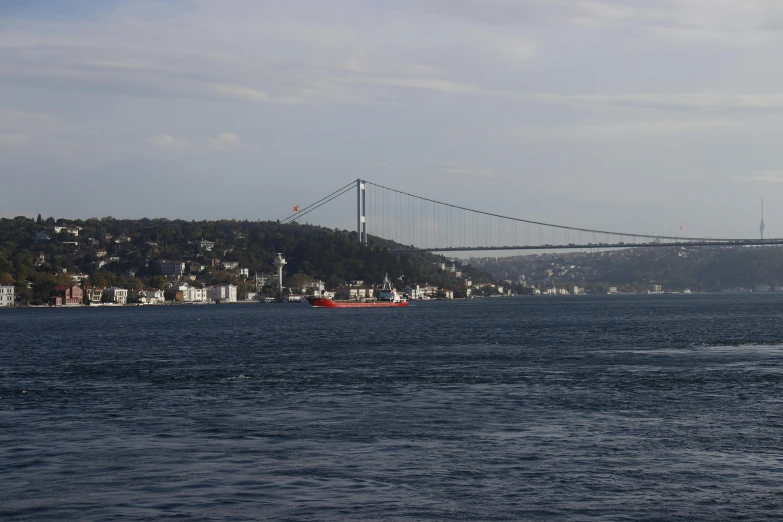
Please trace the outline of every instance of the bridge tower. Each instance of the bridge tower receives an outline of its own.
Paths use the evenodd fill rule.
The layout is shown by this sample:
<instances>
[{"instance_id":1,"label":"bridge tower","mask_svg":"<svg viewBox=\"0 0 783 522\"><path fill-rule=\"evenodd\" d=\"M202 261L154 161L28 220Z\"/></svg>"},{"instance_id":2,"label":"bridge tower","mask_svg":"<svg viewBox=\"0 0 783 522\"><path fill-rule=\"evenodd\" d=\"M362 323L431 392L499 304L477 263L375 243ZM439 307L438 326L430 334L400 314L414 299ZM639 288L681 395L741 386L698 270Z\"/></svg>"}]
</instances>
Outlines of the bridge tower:
<instances>
[{"instance_id":1,"label":"bridge tower","mask_svg":"<svg viewBox=\"0 0 783 522\"><path fill-rule=\"evenodd\" d=\"M764 238L765 222L764 224L763 211L764 209L763 204L763 200L762 198L761 213L760 233L760 237L762 241Z\"/></svg>"},{"instance_id":2,"label":"bridge tower","mask_svg":"<svg viewBox=\"0 0 783 522\"><path fill-rule=\"evenodd\" d=\"M362 244L367 245L366 216L366 185L364 181L360 179L356 179L357 187L357 239Z\"/></svg>"}]
</instances>

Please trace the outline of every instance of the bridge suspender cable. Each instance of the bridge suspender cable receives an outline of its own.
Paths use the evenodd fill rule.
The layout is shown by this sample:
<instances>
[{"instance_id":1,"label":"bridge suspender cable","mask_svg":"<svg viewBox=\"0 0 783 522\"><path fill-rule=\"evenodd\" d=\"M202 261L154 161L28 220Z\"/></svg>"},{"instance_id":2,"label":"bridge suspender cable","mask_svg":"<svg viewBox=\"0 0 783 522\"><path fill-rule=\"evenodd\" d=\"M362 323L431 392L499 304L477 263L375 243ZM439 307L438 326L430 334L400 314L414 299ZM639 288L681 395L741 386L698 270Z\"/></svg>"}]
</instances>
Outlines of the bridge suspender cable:
<instances>
[{"instance_id":1,"label":"bridge suspender cable","mask_svg":"<svg viewBox=\"0 0 783 522\"><path fill-rule=\"evenodd\" d=\"M412 194L387 187L365 180L366 184L375 186L382 189L410 196L439 205L458 209L483 215L487 217L497 217L497 218L560 229L618 236L624 236L655 239L664 239L684 241L710 241L717 242L730 240L718 238L697 238L642 234L637 234L622 232L616 232L567 226L541 222L512 217L450 204L436 200ZM487 233L489 236L489 224L487 221Z\"/></svg>"},{"instance_id":2,"label":"bridge suspender cable","mask_svg":"<svg viewBox=\"0 0 783 522\"><path fill-rule=\"evenodd\" d=\"M355 188L363 194L365 187L372 188L372 229L388 240L391 233L398 242L407 239L411 243L411 250L483 250L573 248L647 246L750 245L783 245L783 239L770 239L754 240L719 238L699 238L618 232L567 226L512 217L451 204L401 191L360 179L351 182L279 222L285 224L305 215L330 202ZM524 223L524 245L507 245L506 236L511 233L515 244L518 240L517 223ZM464 245L468 235L465 217L466 212L472 213L472 231L474 246ZM592 234L592 242L604 235L607 243L583 243L582 233ZM555 229L563 230L566 244L555 244ZM544 245L544 227L550 227L553 243ZM365 216L366 202L362 196L358 200L360 216ZM490 223L497 217L497 244L492 244L495 226ZM579 245L568 243L577 239L571 235L571 231L578 232ZM608 244L610 236L619 237L619 244ZM637 238L653 239L654 243L637 243ZM415 199L419 200L419 224L417 222ZM509 220L513 225L504 229L502 220ZM413 246L416 241L416 228L419 228L418 248ZM538 233L529 229L530 225L538 225ZM486 246L479 246L474 243L483 239ZM402 218L412 221L406 225L399 222ZM626 245L623 241L629 239L633 242ZM366 222L364 218L360 217L360 224ZM455 246L455 239L463 248ZM539 245L534 245L537 234ZM359 235L366 237L366 230ZM441 215L447 221L442 224ZM376 224L376 218L384 220ZM376 192L381 189L380 199ZM377 198L382 206L377 207ZM671 243L660 243L663 239ZM440 206L445 207L442 214ZM410 198L403 202L403 197ZM389 222L394 217L394 223ZM484 221L482 225L480 215Z\"/></svg>"}]
</instances>

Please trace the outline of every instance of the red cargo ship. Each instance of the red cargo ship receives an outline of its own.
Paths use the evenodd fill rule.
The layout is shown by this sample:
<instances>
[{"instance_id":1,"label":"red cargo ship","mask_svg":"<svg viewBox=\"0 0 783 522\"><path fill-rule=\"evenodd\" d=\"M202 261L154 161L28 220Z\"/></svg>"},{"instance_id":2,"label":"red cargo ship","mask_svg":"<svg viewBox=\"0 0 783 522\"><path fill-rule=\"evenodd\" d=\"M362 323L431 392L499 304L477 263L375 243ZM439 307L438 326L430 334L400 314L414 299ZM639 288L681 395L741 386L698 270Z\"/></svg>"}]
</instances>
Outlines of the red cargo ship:
<instances>
[{"instance_id":1,"label":"red cargo ship","mask_svg":"<svg viewBox=\"0 0 783 522\"><path fill-rule=\"evenodd\" d=\"M400 296L394 288L389 280L387 275L385 279L377 301L335 301L330 298L308 296L307 299L312 307L335 308L365 308L388 307L403 307L408 306L408 301Z\"/></svg>"},{"instance_id":2,"label":"red cargo ship","mask_svg":"<svg viewBox=\"0 0 783 522\"><path fill-rule=\"evenodd\" d=\"M308 300L312 307L333 308L365 308L388 307L403 307L408 306L408 302L405 299L398 302L386 301L336 301L330 298L308 297Z\"/></svg>"}]
</instances>

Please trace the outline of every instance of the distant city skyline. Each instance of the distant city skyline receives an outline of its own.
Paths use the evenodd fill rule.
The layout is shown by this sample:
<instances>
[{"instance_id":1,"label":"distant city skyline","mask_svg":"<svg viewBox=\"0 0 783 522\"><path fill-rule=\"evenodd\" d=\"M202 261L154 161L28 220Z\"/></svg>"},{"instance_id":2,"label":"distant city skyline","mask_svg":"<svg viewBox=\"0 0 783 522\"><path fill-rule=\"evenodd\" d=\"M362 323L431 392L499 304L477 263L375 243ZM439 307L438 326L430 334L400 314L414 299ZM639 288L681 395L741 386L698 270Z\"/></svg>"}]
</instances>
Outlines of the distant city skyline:
<instances>
[{"instance_id":1,"label":"distant city skyline","mask_svg":"<svg viewBox=\"0 0 783 522\"><path fill-rule=\"evenodd\" d=\"M602 0L458 0L294 2L235 0L110 1L28 2L11 0L0 8L0 216L117 217L277 220L357 177L450 203L516 217L573 226L675 235L684 223L690 236L753 237L783 237L778 205L768 206L759 226L758 199L776 200L783 189L783 159L778 146L783 106L778 50L783 42L783 5L773 0L652 0L623 4ZM356 213L350 195L306 217L308 222L353 230Z\"/></svg>"}]
</instances>

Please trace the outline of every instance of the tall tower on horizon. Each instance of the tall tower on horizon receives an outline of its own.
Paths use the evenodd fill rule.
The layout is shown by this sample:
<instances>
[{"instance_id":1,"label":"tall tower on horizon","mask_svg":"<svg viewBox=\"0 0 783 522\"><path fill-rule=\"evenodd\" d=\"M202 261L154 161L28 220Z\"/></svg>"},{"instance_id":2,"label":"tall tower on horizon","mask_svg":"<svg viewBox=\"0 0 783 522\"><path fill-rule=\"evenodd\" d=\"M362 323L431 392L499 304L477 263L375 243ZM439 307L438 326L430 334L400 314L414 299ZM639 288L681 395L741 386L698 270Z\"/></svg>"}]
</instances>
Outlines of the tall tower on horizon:
<instances>
[{"instance_id":1,"label":"tall tower on horizon","mask_svg":"<svg viewBox=\"0 0 783 522\"><path fill-rule=\"evenodd\" d=\"M760 232L761 240L765 239L764 238L764 232L765 228L764 217L763 198L762 197L761 214Z\"/></svg>"}]
</instances>

